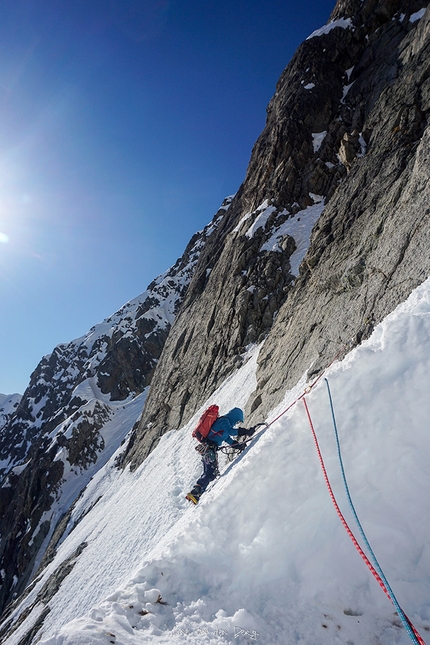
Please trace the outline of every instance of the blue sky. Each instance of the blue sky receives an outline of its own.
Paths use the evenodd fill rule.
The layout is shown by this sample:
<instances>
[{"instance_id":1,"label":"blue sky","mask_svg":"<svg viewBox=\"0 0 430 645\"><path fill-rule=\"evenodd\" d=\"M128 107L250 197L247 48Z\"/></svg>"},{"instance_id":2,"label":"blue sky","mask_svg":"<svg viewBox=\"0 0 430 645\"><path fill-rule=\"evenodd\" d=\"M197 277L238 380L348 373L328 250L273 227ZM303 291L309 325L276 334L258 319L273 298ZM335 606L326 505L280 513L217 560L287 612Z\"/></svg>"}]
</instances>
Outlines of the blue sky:
<instances>
[{"instance_id":1,"label":"blue sky","mask_svg":"<svg viewBox=\"0 0 430 645\"><path fill-rule=\"evenodd\" d=\"M173 264L194 232L210 221L225 196L235 192L243 180L253 144L264 126L266 106L273 94L278 77L302 40L328 20L335 0L283 0L1 0L0 13L0 393L23 392L38 361L58 344L75 339L143 291L152 279Z\"/></svg>"}]
</instances>

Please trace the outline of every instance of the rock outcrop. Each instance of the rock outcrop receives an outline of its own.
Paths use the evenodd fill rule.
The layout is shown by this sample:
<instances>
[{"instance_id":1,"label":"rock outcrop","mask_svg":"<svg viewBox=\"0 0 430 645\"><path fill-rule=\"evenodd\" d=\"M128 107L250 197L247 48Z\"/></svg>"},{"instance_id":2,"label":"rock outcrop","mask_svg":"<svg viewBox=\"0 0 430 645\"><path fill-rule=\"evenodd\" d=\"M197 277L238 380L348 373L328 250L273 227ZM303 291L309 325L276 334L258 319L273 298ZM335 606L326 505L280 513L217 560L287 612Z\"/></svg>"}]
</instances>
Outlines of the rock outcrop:
<instances>
[{"instance_id":1,"label":"rock outcrop","mask_svg":"<svg viewBox=\"0 0 430 645\"><path fill-rule=\"evenodd\" d=\"M379 38L369 45L371 52L362 54L374 61L383 58L378 50L381 42L396 43L395 55L387 58L378 75L373 63L356 78L344 101L353 116L356 111L362 114L362 128L366 138L366 155L353 163L349 175L333 196L314 229L309 249L301 268L294 292L280 313L260 354L259 385L256 395L263 403L258 409L250 402L250 411L256 409L263 415L279 401L286 387L292 386L311 363L310 376L318 373L349 340L355 345L370 333L374 324L380 321L401 302L430 274L430 78L430 16L428 12L399 43L395 21L391 20L380 31ZM373 77L376 87L380 82L380 76L391 79L369 103L362 98Z\"/></svg>"},{"instance_id":2,"label":"rock outcrop","mask_svg":"<svg viewBox=\"0 0 430 645\"><path fill-rule=\"evenodd\" d=\"M57 524L95 472L109 459L132 428L142 410L146 392L172 323L185 294L199 256L210 234L225 216L230 202L227 198L212 222L202 231L193 236L183 255L171 269L153 281L142 295L126 304L116 313L91 329L84 337L57 347L50 355L43 358L32 375L25 395L1 396L0 455L0 609L22 591L43 557Z\"/></svg>"},{"instance_id":3,"label":"rock outcrop","mask_svg":"<svg viewBox=\"0 0 430 645\"><path fill-rule=\"evenodd\" d=\"M248 344L267 338L261 351L258 379L259 385L246 413L250 421L260 420L310 366L316 374L353 335L357 342L429 274L429 187L428 142L430 34L427 2L420 0L339 0L326 26L312 34L300 47L282 75L268 107L266 127L254 147L246 177L220 227L210 239L197 264L193 279L162 353L144 411L127 457L133 468L146 457L162 433L187 421L202 403L239 364ZM309 233L316 223L309 248Z\"/></svg>"},{"instance_id":4,"label":"rock outcrop","mask_svg":"<svg viewBox=\"0 0 430 645\"><path fill-rule=\"evenodd\" d=\"M225 201L211 224L192 238L181 260L149 286L147 291L78 340L58 347L38 365L22 398L0 397L0 608L19 595L42 562L50 561L67 523L71 506L93 474L110 458L134 426L128 448L124 447L121 462L135 468L151 451L163 433L183 425L226 378L241 365L249 345L261 344L257 377L258 385L246 408L247 423L260 422L304 373L312 379L337 355L368 336L374 326L430 274L430 128L430 13L425 0L338 0L328 24L315 32L301 45L281 77L267 109L267 123L253 150L245 179L235 196ZM60 571L53 573L47 597L71 570L84 542ZM35 642L36 626L23 642ZM6 617L5 634L11 628Z\"/></svg>"}]
</instances>

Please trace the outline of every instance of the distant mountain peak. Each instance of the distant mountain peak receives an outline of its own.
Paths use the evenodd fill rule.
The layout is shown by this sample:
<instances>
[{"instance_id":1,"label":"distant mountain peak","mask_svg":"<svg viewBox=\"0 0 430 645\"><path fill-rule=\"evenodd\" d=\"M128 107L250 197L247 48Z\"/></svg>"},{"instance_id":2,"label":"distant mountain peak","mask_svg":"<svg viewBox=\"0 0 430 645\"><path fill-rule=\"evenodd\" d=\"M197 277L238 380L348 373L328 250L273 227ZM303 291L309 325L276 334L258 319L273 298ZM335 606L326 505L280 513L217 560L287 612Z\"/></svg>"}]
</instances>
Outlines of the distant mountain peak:
<instances>
[{"instance_id":1,"label":"distant mountain peak","mask_svg":"<svg viewBox=\"0 0 430 645\"><path fill-rule=\"evenodd\" d=\"M1 566L10 582L1 584L0 605L10 600L10 594L21 590L40 561L64 509L73 502L92 476L113 454L131 431L141 413L151 379L170 329L186 293L201 252L211 235L225 216L232 198L226 198L212 221L201 231L193 236L184 253L171 268L153 280L145 292L127 303L81 337L55 347L51 354L44 356L31 376L29 385L24 395L0 396L0 503L2 534L8 536L1 544ZM21 563L18 583L11 584L17 570L17 557ZM21 528L24 517L30 528L23 538Z\"/></svg>"}]
</instances>

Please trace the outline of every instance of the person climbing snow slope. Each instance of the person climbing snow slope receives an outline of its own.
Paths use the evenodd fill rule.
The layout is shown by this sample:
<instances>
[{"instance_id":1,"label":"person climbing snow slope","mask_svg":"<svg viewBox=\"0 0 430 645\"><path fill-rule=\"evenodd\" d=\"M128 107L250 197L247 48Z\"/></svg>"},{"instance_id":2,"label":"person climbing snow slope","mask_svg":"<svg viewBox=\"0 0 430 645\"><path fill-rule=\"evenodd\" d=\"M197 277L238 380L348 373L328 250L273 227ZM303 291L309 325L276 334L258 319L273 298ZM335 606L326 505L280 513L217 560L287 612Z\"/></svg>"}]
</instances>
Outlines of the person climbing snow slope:
<instances>
[{"instance_id":1,"label":"person climbing snow slope","mask_svg":"<svg viewBox=\"0 0 430 645\"><path fill-rule=\"evenodd\" d=\"M218 417L212 426L206 439L196 448L202 456L203 473L196 483L192 490L186 495L186 499L197 505L202 494L206 489L210 482L214 480L218 474L218 457L217 452L223 441L240 452L247 446L232 437L236 436L238 437L251 436L255 433L255 428L234 428L238 423L244 421L244 416L243 411L239 408L234 408L225 415Z\"/></svg>"}]
</instances>

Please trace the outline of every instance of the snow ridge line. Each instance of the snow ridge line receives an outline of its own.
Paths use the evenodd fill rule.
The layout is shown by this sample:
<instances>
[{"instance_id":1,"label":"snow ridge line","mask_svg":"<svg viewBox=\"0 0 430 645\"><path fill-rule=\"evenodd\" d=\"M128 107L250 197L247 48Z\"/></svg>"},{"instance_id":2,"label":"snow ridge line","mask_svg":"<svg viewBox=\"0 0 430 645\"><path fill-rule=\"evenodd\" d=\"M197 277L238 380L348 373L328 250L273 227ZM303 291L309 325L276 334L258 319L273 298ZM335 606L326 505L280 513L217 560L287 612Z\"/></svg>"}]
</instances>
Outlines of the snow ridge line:
<instances>
[{"instance_id":1,"label":"snow ridge line","mask_svg":"<svg viewBox=\"0 0 430 645\"><path fill-rule=\"evenodd\" d=\"M379 563L369 542L356 512L350 493L348 484L346 478L341 451L339 438L335 416L333 403L329 381L325 378L332 417L335 437L336 441L338 454L344 486L351 510L363 540L367 548L374 566L384 583L392 603L395 606L402 623L410 636L410 629L414 630L416 637L420 638L413 625L401 607ZM416 642L414 638L412 642Z\"/></svg>"},{"instance_id":2,"label":"snow ridge line","mask_svg":"<svg viewBox=\"0 0 430 645\"><path fill-rule=\"evenodd\" d=\"M314 440L320 463L324 477L332 502L341 521L345 529L357 550L384 592L395 607L400 609L399 617L404 616L405 620L403 623L411 640L417 645L427 645L425 643L410 620L403 611L398 604L395 604L383 580L372 564L359 544L341 511L334 494L331 486L325 466L314 427L305 396L305 394L298 398L302 398Z\"/></svg>"}]
</instances>

